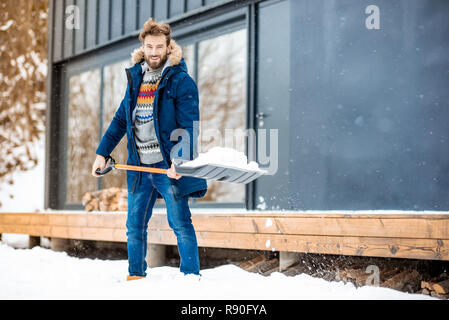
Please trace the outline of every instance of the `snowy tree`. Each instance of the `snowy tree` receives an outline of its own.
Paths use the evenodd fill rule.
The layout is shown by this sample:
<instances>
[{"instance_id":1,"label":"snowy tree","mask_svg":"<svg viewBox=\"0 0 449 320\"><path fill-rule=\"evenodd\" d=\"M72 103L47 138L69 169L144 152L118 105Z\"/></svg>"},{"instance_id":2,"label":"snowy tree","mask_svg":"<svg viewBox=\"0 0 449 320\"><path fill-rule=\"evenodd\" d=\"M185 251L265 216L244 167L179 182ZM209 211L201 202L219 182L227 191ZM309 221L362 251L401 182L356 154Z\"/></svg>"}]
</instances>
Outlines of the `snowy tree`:
<instances>
[{"instance_id":1,"label":"snowy tree","mask_svg":"<svg viewBox=\"0 0 449 320\"><path fill-rule=\"evenodd\" d=\"M0 103L0 181L5 179L11 173L18 170L27 170L37 165L37 157L33 148L34 143L41 137L44 131L45 111L45 86L47 71L47 39L48 17L48 0L3 0L0 5L0 62L0 92L1 96Z\"/></svg>"}]
</instances>

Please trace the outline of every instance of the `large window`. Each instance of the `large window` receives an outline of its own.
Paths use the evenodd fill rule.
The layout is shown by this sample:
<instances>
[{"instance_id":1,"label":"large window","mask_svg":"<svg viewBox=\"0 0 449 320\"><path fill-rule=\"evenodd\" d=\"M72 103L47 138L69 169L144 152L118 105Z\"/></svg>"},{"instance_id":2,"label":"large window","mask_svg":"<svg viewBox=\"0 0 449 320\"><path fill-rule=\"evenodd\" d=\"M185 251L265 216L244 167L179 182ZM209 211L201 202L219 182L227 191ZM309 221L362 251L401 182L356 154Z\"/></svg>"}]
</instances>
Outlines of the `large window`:
<instances>
[{"instance_id":1,"label":"large window","mask_svg":"<svg viewBox=\"0 0 449 320\"><path fill-rule=\"evenodd\" d=\"M199 153L206 152L215 146L230 147L245 153L246 149L244 131L246 127L246 89L247 49L246 28L195 43L183 48L185 59L191 75L195 77L199 89L200 111ZM241 203L245 201L245 185L225 182L208 181L208 191L205 197L197 200L203 202L234 203Z\"/></svg>"},{"instance_id":2,"label":"large window","mask_svg":"<svg viewBox=\"0 0 449 320\"><path fill-rule=\"evenodd\" d=\"M71 76L69 80L69 87L67 148L66 203L71 204L80 204L84 194L98 189L114 187L126 188L126 173L118 170L99 179L92 177L91 172L91 167L95 157L95 151L102 136L108 127L125 93L127 82L124 69L131 63L128 59L119 62ZM126 139L122 139L111 155L120 163L125 163L127 156Z\"/></svg>"},{"instance_id":3,"label":"large window","mask_svg":"<svg viewBox=\"0 0 449 320\"><path fill-rule=\"evenodd\" d=\"M199 90L201 122L200 120L199 152L206 152L215 146L231 147L242 152L246 151L244 132L246 121L246 71L247 67L246 28L188 44L183 47L183 53L190 75L196 80ZM125 93L127 81L124 69L130 66L130 60L126 59L91 70L69 76L68 117L67 133L66 204L79 204L86 192L113 187L126 188L126 172L118 170L99 179L91 177L91 168L99 141L107 129ZM208 181L208 191L205 197L200 199L191 199L192 202L215 203L234 203L240 206L245 202L245 185L223 182ZM127 155L126 137L124 137L112 154L118 163L126 163ZM157 203L164 203L159 199Z\"/></svg>"},{"instance_id":4,"label":"large window","mask_svg":"<svg viewBox=\"0 0 449 320\"><path fill-rule=\"evenodd\" d=\"M106 131L115 114L116 110L120 105L127 87L127 81L125 72L125 68L129 67L130 62L126 60L105 67L104 70L103 93L103 103L101 138ZM106 188L115 187L126 188L126 172L122 170L117 170L110 174L106 175L100 179L100 188ZM126 135L114 150L111 155L118 163L126 163L127 157L127 146Z\"/></svg>"},{"instance_id":5,"label":"large window","mask_svg":"<svg viewBox=\"0 0 449 320\"><path fill-rule=\"evenodd\" d=\"M98 142L100 109L100 88L101 82L100 69L95 69L71 77L69 81L69 101L68 124L67 176L66 203L80 203L85 192L96 190L95 178L91 176L90 168L93 160Z\"/></svg>"}]
</instances>

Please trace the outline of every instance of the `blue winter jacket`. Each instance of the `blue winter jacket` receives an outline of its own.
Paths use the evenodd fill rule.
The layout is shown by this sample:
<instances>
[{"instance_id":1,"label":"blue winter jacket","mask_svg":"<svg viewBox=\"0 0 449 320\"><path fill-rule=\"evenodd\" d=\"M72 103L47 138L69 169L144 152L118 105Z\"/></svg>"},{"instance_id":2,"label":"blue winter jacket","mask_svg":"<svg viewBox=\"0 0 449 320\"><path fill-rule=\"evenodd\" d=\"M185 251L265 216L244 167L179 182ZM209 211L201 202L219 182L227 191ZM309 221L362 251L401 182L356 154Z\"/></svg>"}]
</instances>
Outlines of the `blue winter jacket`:
<instances>
[{"instance_id":1,"label":"blue winter jacket","mask_svg":"<svg viewBox=\"0 0 449 320\"><path fill-rule=\"evenodd\" d=\"M167 59L154 100L154 119L156 135L159 142L163 158L169 168L173 157L193 160L197 154L196 144L198 135L198 129L194 122L199 120L199 106L198 89L194 80L189 76L180 46L172 39L170 43L171 52ZM128 82L125 96L115 114L96 151L97 155L109 156L126 132L127 138L128 157L127 164L140 166L140 162L134 138L133 123L133 112L136 106L137 98L143 76L144 52L139 48L132 53L132 61L134 65L126 71ZM170 182L173 186L175 197L186 196L196 198L203 197L207 191L207 184L205 179L184 176L177 180L169 178ZM179 128L184 129L189 133L190 154L182 154L183 148L173 148L178 151L170 156L173 147L178 143L182 143L182 136L175 141L169 141L172 131ZM141 176L140 172L127 170L127 177L128 192L132 193ZM157 198L163 198L159 193Z\"/></svg>"}]
</instances>

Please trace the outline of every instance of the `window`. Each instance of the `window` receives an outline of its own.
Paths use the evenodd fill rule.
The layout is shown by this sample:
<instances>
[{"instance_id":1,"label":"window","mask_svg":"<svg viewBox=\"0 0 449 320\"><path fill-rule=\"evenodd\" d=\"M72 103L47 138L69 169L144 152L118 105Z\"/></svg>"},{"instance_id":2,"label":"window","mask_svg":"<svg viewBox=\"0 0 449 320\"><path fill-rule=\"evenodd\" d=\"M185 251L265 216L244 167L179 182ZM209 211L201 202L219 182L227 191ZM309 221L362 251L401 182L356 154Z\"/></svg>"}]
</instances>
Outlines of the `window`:
<instances>
[{"instance_id":1,"label":"window","mask_svg":"<svg viewBox=\"0 0 449 320\"><path fill-rule=\"evenodd\" d=\"M98 145L100 106L100 69L95 69L71 77L69 81L69 102L68 125L67 176L66 203L80 203L85 192L91 191L96 189L96 183L95 178L91 176L91 168L93 156Z\"/></svg>"},{"instance_id":2,"label":"window","mask_svg":"<svg viewBox=\"0 0 449 320\"><path fill-rule=\"evenodd\" d=\"M69 102L67 144L66 204L78 204L82 202L82 197L86 192L113 187L126 188L126 172L118 170L99 179L91 176L91 168L99 141L107 129L125 93L127 84L125 68L129 66L129 58L119 62L71 76L69 80ZM111 155L119 163L125 163L127 158L127 150L126 139L122 139Z\"/></svg>"},{"instance_id":3,"label":"window","mask_svg":"<svg viewBox=\"0 0 449 320\"><path fill-rule=\"evenodd\" d=\"M120 105L125 93L127 86L127 80L125 72L125 68L129 67L130 62L126 60L104 67L103 88L103 95L101 132L100 139L106 131L114 116L117 109ZM99 187L104 189L113 187L126 188L126 172L122 170L117 170L101 178ZM114 150L111 155L116 161L118 163L126 163L127 157L127 146L126 135Z\"/></svg>"},{"instance_id":4,"label":"window","mask_svg":"<svg viewBox=\"0 0 449 320\"><path fill-rule=\"evenodd\" d=\"M203 153L216 146L229 147L245 153L245 138L243 134L246 127L246 85L247 81L246 71L247 67L246 28L199 42L183 48L185 58L190 74L195 77L199 91L200 115L200 131L198 145L198 152ZM236 203L245 202L245 185L225 182L208 181L208 191L205 197L197 200L201 202Z\"/></svg>"},{"instance_id":5,"label":"window","mask_svg":"<svg viewBox=\"0 0 449 320\"><path fill-rule=\"evenodd\" d=\"M206 152L215 146L231 147L242 152L246 152L245 137L239 134L246 129L246 71L247 67L246 28L192 43L183 47L183 56L187 65L189 74L196 80L199 90L201 120L198 152ZM69 76L68 129L67 137L66 204L80 205L84 193L113 187L126 188L126 171L117 170L99 179L91 176L91 168L99 141L107 129L125 93L127 82L125 68L130 67L130 62L128 58L117 62ZM225 182L208 181L208 191L205 197L200 199L191 199L191 202L244 204L245 200L245 185ZM118 163L127 163L127 142L125 136L111 154ZM225 140L226 130L232 133L229 140ZM159 199L157 204L164 204L163 200Z\"/></svg>"}]
</instances>

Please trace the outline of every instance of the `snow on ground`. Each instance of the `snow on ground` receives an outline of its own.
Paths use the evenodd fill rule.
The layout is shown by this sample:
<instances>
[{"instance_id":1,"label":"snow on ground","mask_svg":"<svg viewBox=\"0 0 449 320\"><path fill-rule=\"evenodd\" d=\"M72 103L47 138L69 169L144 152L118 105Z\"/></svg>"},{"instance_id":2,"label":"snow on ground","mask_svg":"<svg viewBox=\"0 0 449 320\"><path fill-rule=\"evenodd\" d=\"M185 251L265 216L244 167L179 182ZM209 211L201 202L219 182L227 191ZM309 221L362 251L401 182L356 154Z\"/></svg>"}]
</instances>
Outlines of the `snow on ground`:
<instances>
[{"instance_id":1,"label":"snow on ground","mask_svg":"<svg viewBox=\"0 0 449 320\"><path fill-rule=\"evenodd\" d=\"M286 300L295 299L385 299L389 300L434 299L428 296L416 294L408 294L390 289L366 286L357 289L351 283L330 282L303 274L291 278L276 272L267 277L245 271L233 265L226 265L200 271L202 275L200 282L196 276L184 276L176 267L159 267L149 269L147 279L126 282L127 260L114 260L82 259L68 256L65 252L56 252L39 246L32 249L18 249L14 247L23 247L29 237L25 236L5 234L0 245L0 299L158 299L177 300L182 299L193 300L200 299L204 300L227 299L237 300L244 299L256 300L263 299Z\"/></svg>"},{"instance_id":2,"label":"snow on ground","mask_svg":"<svg viewBox=\"0 0 449 320\"><path fill-rule=\"evenodd\" d=\"M2 204L0 208L0 212L27 212L42 211L44 207L44 179L45 147L44 149L45 139L40 139L35 145L35 149L38 159L38 163L36 167L26 171L17 171L6 177L0 187L0 201ZM13 185L8 183L9 179L13 181Z\"/></svg>"}]
</instances>

